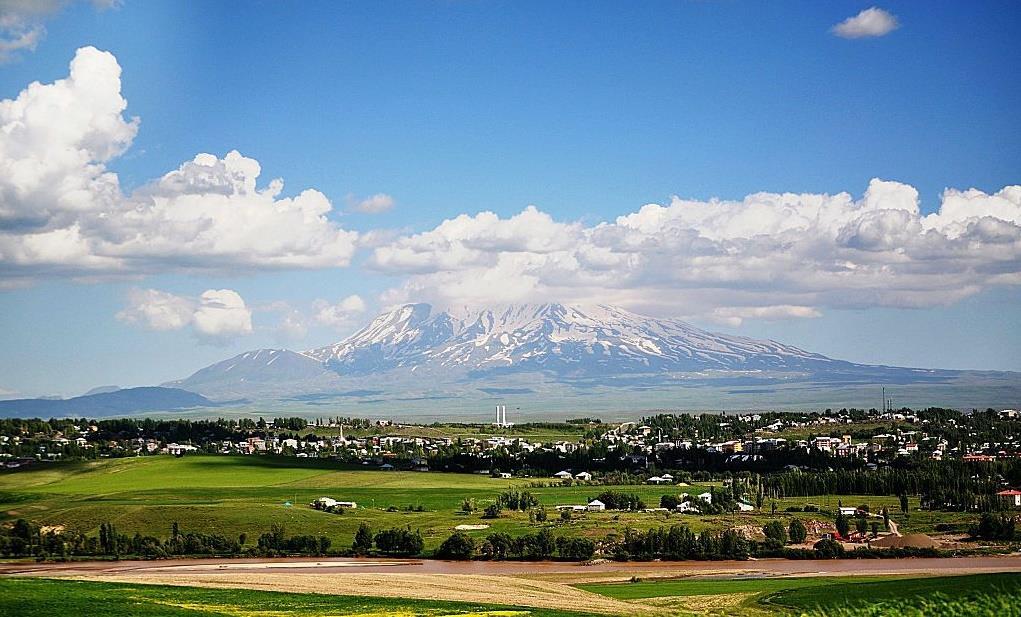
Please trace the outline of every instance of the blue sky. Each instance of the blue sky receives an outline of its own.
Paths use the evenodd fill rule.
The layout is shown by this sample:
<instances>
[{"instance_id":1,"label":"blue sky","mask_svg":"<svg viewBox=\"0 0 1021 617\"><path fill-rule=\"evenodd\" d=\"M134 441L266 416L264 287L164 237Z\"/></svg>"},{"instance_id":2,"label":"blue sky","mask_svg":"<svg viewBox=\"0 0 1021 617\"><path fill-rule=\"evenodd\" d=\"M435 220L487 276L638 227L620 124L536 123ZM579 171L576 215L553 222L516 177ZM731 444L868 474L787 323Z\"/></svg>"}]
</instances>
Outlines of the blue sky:
<instances>
[{"instance_id":1,"label":"blue sky","mask_svg":"<svg viewBox=\"0 0 1021 617\"><path fill-rule=\"evenodd\" d=\"M202 152L222 158L234 149L260 163L259 189L282 177L284 199L312 187L331 201L324 238L340 229L359 234L350 257L303 256L296 268L246 262L247 247L209 267L185 267L184 253L100 272L90 266L17 263L0 247L5 285L0 298L0 389L27 395L76 393L99 384L141 385L176 378L241 350L270 346L302 349L333 342L394 301L466 302L489 295L489 288L467 288L473 279L529 279L546 264L539 281L499 300L599 300L607 265L572 274L584 287L547 277L557 238L585 235L652 202L668 208L674 195L690 201L741 200L754 193L841 194L860 201L875 177L917 189L920 218L939 211L944 188L976 189L987 197L1021 181L1021 46L1016 44L1021 8L1016 2L883 2L900 26L883 35L847 39L831 28L872 5L859 2L605 2L183 3L127 0L113 9L77 2L24 18L24 28L45 28L34 48L15 50L0 67L0 99L15 99L33 80L48 84L66 77L76 50L87 45L111 53L120 67L124 122L141 118L124 151L100 162L116 175L125 200ZM755 253L740 222L691 223L683 225L745 256L696 277L674 277L660 269L618 271L606 300L658 315L675 315L713 329L772 338L849 360L918 366L1021 370L1019 244L991 240L962 259L959 246L938 254L917 239L933 229L960 243L966 235L935 219L907 241L889 231L881 242L892 269L859 282L782 283L784 241ZM483 247L479 238L434 231L446 219L487 211L499 216L478 234L502 239L500 248ZM844 243L835 251L800 248L819 261L800 280L845 260L877 268L876 245L857 262ZM552 222L543 248L507 246L544 236L545 219L510 220L531 204ZM977 197L968 207L1018 228L1002 205ZM386 194L395 205L380 213L358 213L356 204L375 194ZM628 253L648 263L661 259L695 269L690 254ZM160 322L147 310L157 300L183 319ZM205 326L195 316L207 304L228 311ZM433 233L465 253L451 264ZM205 290L232 290L235 297L202 300ZM754 274L738 269L754 257L766 264ZM39 229L68 226L66 212ZM11 208L40 208L42 196ZM894 186L881 193L894 200L904 193ZM765 234L784 222L762 220ZM947 268L946 288L933 282ZM30 232L11 230L13 244Z\"/></svg>"}]
</instances>

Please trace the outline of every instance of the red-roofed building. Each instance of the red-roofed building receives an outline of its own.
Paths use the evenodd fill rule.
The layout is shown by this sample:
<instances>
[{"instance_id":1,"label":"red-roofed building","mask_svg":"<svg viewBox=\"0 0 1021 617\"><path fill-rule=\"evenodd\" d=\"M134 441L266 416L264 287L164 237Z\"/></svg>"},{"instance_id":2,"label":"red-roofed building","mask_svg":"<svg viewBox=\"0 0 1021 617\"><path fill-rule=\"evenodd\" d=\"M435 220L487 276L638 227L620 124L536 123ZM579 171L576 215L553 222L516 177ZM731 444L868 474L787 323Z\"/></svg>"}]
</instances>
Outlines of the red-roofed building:
<instances>
[{"instance_id":1,"label":"red-roofed building","mask_svg":"<svg viewBox=\"0 0 1021 617\"><path fill-rule=\"evenodd\" d=\"M997 493L997 497L1001 500L1001 505L1008 507L1021 508L1021 491L1015 490L1005 490Z\"/></svg>"}]
</instances>

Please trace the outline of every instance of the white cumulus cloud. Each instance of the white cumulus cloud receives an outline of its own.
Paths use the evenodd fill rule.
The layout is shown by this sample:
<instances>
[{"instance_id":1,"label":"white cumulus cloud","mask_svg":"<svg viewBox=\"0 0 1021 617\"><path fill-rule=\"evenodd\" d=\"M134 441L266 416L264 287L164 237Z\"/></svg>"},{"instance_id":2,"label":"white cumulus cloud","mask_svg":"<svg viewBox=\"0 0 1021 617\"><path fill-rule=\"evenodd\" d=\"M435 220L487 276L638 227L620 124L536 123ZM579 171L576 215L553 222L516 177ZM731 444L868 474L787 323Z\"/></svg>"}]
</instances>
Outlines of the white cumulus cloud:
<instances>
[{"instance_id":1,"label":"white cumulus cloud","mask_svg":"<svg viewBox=\"0 0 1021 617\"><path fill-rule=\"evenodd\" d=\"M358 212L370 214L375 214L385 212L393 208L397 201L391 196L385 193L378 193L362 199L358 198L350 193L346 198L349 208Z\"/></svg>"},{"instance_id":2,"label":"white cumulus cloud","mask_svg":"<svg viewBox=\"0 0 1021 617\"><path fill-rule=\"evenodd\" d=\"M589 226L559 221L533 207L504 219L490 212L457 216L424 233L403 236L376 248L369 264L382 271L405 277L402 283L383 294L384 303L423 299L444 305L553 300L618 304L651 313L706 318L737 326L745 319L812 318L827 308L887 306L924 307L949 304L993 286L1021 284L1021 186L1009 186L991 195L978 190L946 190L939 210L924 217L920 212L917 189L903 183L874 179L859 200L848 194L755 193L740 200L687 200L675 196L666 205L650 204L610 221Z\"/></svg>"},{"instance_id":3,"label":"white cumulus cloud","mask_svg":"<svg viewBox=\"0 0 1021 617\"><path fill-rule=\"evenodd\" d=\"M832 33L839 37L851 39L875 37L881 37L898 28L900 24L895 16L883 9L876 7L872 7L862 11L856 15L848 18L831 28Z\"/></svg>"},{"instance_id":4,"label":"white cumulus cloud","mask_svg":"<svg viewBox=\"0 0 1021 617\"><path fill-rule=\"evenodd\" d=\"M59 12L66 5L72 0L0 0L0 64L17 59L22 52L34 51L46 34L45 21ZM119 7L121 0L93 0L92 4L95 9L102 10Z\"/></svg>"},{"instance_id":5,"label":"white cumulus cloud","mask_svg":"<svg viewBox=\"0 0 1021 617\"><path fill-rule=\"evenodd\" d=\"M345 329L355 325L367 308L365 301L358 295L349 295L338 302L332 303L325 300L318 300L313 304L314 314L314 320L318 323L339 330Z\"/></svg>"},{"instance_id":6,"label":"white cumulus cloud","mask_svg":"<svg viewBox=\"0 0 1021 617\"><path fill-rule=\"evenodd\" d=\"M202 153L170 172L126 195L107 163L130 147L140 122L123 116L127 103L121 95L121 69L114 55L89 47L79 49L71 63L69 76L50 84L32 83L15 98L0 103L0 236L0 275L8 280L44 276L136 275L164 271L239 271L272 268L322 268L348 265L355 250L358 234L343 229L328 218L333 205L319 190L307 189L290 198L282 196L283 182L275 179L260 188L260 163L233 150L222 158Z\"/></svg>"},{"instance_id":7,"label":"white cumulus cloud","mask_svg":"<svg viewBox=\"0 0 1021 617\"><path fill-rule=\"evenodd\" d=\"M204 292L197 298L186 297L155 289L135 289L130 292L127 306L116 315L117 319L151 330L164 331L191 328L194 334L203 342L221 344L252 333L252 312L243 299L236 291L227 289L211 289Z\"/></svg>"}]
</instances>

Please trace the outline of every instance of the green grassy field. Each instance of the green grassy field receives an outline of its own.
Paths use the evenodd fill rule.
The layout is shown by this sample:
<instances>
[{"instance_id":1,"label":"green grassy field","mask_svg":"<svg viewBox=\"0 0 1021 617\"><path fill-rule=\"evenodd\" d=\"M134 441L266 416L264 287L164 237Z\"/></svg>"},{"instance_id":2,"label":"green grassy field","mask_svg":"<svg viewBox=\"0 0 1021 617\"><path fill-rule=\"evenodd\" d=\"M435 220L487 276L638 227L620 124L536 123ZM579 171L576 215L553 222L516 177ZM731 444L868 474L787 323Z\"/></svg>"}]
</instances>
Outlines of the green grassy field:
<instances>
[{"instance_id":1,"label":"green grassy field","mask_svg":"<svg viewBox=\"0 0 1021 617\"><path fill-rule=\"evenodd\" d=\"M455 602L331 595L270 592L239 589L211 589L35 579L0 578L0 614L9 617L51 617L56 614L73 614L100 617L184 617L207 616L258 617L323 617L343 615L357 615L361 617L421 617L462 615L477 617L565 617L578 614L531 608L520 608Z\"/></svg>"},{"instance_id":2,"label":"green grassy field","mask_svg":"<svg viewBox=\"0 0 1021 617\"><path fill-rule=\"evenodd\" d=\"M43 465L23 471L0 473L0 521L23 517L39 524L60 526L95 535L101 522L113 522L121 533L141 533L165 538L175 520L184 531L197 530L234 536L245 533L251 544L274 523L284 523L289 534L326 535L337 549L349 546L359 524L366 521L375 529L409 525L422 531L428 549L433 549L460 524L489 524L490 529L470 532L480 538L496 530L518 535L538 530L525 513L506 512L496 520L481 520L480 514L464 515L458 511L464 498L474 499L481 510L507 488L528 489L549 509L558 504L580 504L608 489L637 493L652 508L664 493L701 493L706 487L560 485L550 479L495 479L475 474L392 472L346 468L330 461L257 456L193 456L177 458L164 456L112 459L86 463ZM637 529L682 523L697 531L737 526L760 527L773 518L768 499L764 511L722 516L698 516L657 513L586 513L563 523L552 509L548 524L567 534L601 538L630 526ZM952 522L965 526L974 517L968 514L913 512L907 520L900 513L896 496L833 496L778 499L776 517L786 522L791 516L830 523L838 503L848 505L869 504L873 512L887 506L903 530L932 533L935 523ZM315 511L306 505L319 496L358 502L358 508L339 515ZM784 513L786 506L816 504L826 513ZM424 508L424 512L406 512L407 506ZM552 485L529 489L533 481Z\"/></svg>"},{"instance_id":3,"label":"green grassy field","mask_svg":"<svg viewBox=\"0 0 1021 617\"><path fill-rule=\"evenodd\" d=\"M997 598L1021 599L1021 574L1006 573L943 577L806 577L737 579L715 578L694 578L624 583L576 585L581 589L621 600L647 600L651 598L681 598L693 596L741 595L744 599L731 610L736 613L761 611L830 614L840 609L851 609L850 614L896 615L905 614L947 614L970 615L969 606L1001 606ZM953 613L931 612L942 604L949 606L954 603L965 612ZM685 606L682 600L677 606Z\"/></svg>"},{"instance_id":4,"label":"green grassy field","mask_svg":"<svg viewBox=\"0 0 1021 617\"><path fill-rule=\"evenodd\" d=\"M475 499L480 508L495 501L500 492L512 487L527 488L530 479L492 479L485 475L344 470L334 464L294 458L203 456L170 457L158 456L39 467L31 470L0 474L0 511L5 519L22 517L44 525L59 525L93 535L101 522L113 522L121 533L139 532L165 538L175 520L184 531L197 530L235 536L245 532L251 543L274 523L284 523L290 534L327 535L337 547L348 547L359 524L366 521L375 528L409 525L422 530L427 549L435 548L459 524L490 524L490 530L471 532L480 537L497 530L517 535L536 531L526 513L506 513L497 520L482 520L479 514L465 515L458 512L465 497ZM590 513L564 523L551 509L549 525L566 528L572 533L600 537L627 524L639 528L665 523L661 516L641 513ZM659 497L671 488L648 486L611 487L575 485L557 486L530 488L548 508L564 503L582 503L609 488L638 493L651 505L658 505ZM320 495L358 502L358 508L339 515L313 510L306 505ZM388 507L402 508L423 505L425 512L387 512ZM683 518L697 528L714 524L694 517ZM705 487L689 487L686 492L702 491Z\"/></svg>"}]
</instances>

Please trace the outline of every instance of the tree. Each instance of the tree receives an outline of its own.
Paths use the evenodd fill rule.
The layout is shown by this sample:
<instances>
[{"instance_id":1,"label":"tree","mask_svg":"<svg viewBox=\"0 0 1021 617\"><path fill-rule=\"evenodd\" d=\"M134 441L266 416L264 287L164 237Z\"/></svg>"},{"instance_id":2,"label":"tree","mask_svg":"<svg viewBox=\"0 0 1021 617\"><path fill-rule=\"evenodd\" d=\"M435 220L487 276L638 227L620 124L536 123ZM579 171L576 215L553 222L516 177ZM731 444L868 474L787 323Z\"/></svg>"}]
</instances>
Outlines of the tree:
<instances>
[{"instance_id":1,"label":"tree","mask_svg":"<svg viewBox=\"0 0 1021 617\"><path fill-rule=\"evenodd\" d=\"M588 560L593 556L595 549L595 545L593 541L587 538L575 537L567 538L561 537L556 539L556 545L561 557L568 560L581 561Z\"/></svg>"},{"instance_id":2,"label":"tree","mask_svg":"<svg viewBox=\"0 0 1021 617\"><path fill-rule=\"evenodd\" d=\"M461 531L456 531L444 541L437 550L437 556L447 559L462 560L466 560L471 559L474 555L477 547L476 540L468 534Z\"/></svg>"},{"instance_id":3,"label":"tree","mask_svg":"<svg viewBox=\"0 0 1021 617\"><path fill-rule=\"evenodd\" d=\"M763 527L763 532L768 540L772 540L773 541L781 546L787 543L788 539L787 530L780 520L772 520Z\"/></svg>"},{"instance_id":4,"label":"tree","mask_svg":"<svg viewBox=\"0 0 1021 617\"><path fill-rule=\"evenodd\" d=\"M665 508L669 510L675 510L679 502L678 496L666 494L661 496L660 503L660 507Z\"/></svg>"},{"instance_id":5,"label":"tree","mask_svg":"<svg viewBox=\"0 0 1021 617\"><path fill-rule=\"evenodd\" d=\"M815 543L814 548L817 558L821 558L832 559L841 557L844 553L844 549L842 544L832 539L822 539Z\"/></svg>"},{"instance_id":6,"label":"tree","mask_svg":"<svg viewBox=\"0 0 1021 617\"><path fill-rule=\"evenodd\" d=\"M488 544L492 552L491 557L495 559L506 559L512 550L514 545L514 540L508 533L498 532L489 535L486 539L486 544Z\"/></svg>"},{"instance_id":7,"label":"tree","mask_svg":"<svg viewBox=\"0 0 1021 617\"><path fill-rule=\"evenodd\" d=\"M902 493L899 498L900 502L900 508L903 514L906 516L909 514L909 503L907 494Z\"/></svg>"},{"instance_id":8,"label":"tree","mask_svg":"<svg viewBox=\"0 0 1021 617\"><path fill-rule=\"evenodd\" d=\"M482 518L489 519L494 519L499 517L501 512L501 507L499 503L494 503L486 506Z\"/></svg>"},{"instance_id":9,"label":"tree","mask_svg":"<svg viewBox=\"0 0 1021 617\"><path fill-rule=\"evenodd\" d=\"M868 528L867 521L864 516L856 517L856 529L859 533L864 535Z\"/></svg>"},{"instance_id":10,"label":"tree","mask_svg":"<svg viewBox=\"0 0 1021 617\"><path fill-rule=\"evenodd\" d=\"M801 520L797 518L792 518L788 529L790 542L794 544L800 544L804 543L807 537L807 528Z\"/></svg>"},{"instance_id":11,"label":"tree","mask_svg":"<svg viewBox=\"0 0 1021 617\"><path fill-rule=\"evenodd\" d=\"M356 555L366 555L371 551L373 543L373 533L371 527L364 522L360 524L355 536L352 548Z\"/></svg>"},{"instance_id":12,"label":"tree","mask_svg":"<svg viewBox=\"0 0 1021 617\"><path fill-rule=\"evenodd\" d=\"M882 512L884 521L885 530L890 532L890 518L888 508L884 507Z\"/></svg>"},{"instance_id":13,"label":"tree","mask_svg":"<svg viewBox=\"0 0 1021 617\"><path fill-rule=\"evenodd\" d=\"M850 530L850 523L847 516L841 513L836 518L835 525L838 535L842 538L847 538Z\"/></svg>"},{"instance_id":14,"label":"tree","mask_svg":"<svg viewBox=\"0 0 1021 617\"><path fill-rule=\"evenodd\" d=\"M463 513L470 514L476 511L477 507L474 499L467 498L462 501L461 510Z\"/></svg>"}]
</instances>

